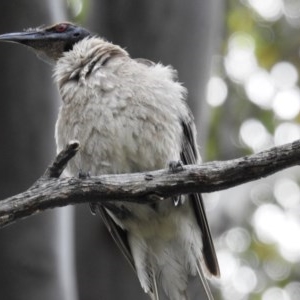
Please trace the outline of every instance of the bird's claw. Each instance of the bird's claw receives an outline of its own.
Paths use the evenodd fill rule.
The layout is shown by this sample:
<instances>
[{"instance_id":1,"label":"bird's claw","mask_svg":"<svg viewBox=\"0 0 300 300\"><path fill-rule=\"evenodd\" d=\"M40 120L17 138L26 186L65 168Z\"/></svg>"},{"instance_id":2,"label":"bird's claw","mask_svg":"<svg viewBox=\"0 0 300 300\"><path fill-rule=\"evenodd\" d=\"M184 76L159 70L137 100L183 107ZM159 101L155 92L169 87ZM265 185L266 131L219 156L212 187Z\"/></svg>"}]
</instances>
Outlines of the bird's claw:
<instances>
[{"instance_id":1,"label":"bird's claw","mask_svg":"<svg viewBox=\"0 0 300 300\"><path fill-rule=\"evenodd\" d=\"M172 197L172 200L175 207L178 206L182 205L183 204L183 200L182 195L180 195L178 196Z\"/></svg>"},{"instance_id":2,"label":"bird's claw","mask_svg":"<svg viewBox=\"0 0 300 300\"><path fill-rule=\"evenodd\" d=\"M91 175L89 171L86 172L81 169L80 169L78 173L78 178L81 179L87 179L91 177Z\"/></svg>"},{"instance_id":3,"label":"bird's claw","mask_svg":"<svg viewBox=\"0 0 300 300\"><path fill-rule=\"evenodd\" d=\"M180 160L176 161L170 161L168 166L169 168L169 172L174 173L178 172L183 171L183 162ZM182 196L180 195L178 196L172 197L172 199L174 206L178 206L182 204Z\"/></svg>"},{"instance_id":4,"label":"bird's claw","mask_svg":"<svg viewBox=\"0 0 300 300\"><path fill-rule=\"evenodd\" d=\"M151 174L145 174L144 180L145 179L146 181L150 181L153 180L154 176Z\"/></svg>"},{"instance_id":5,"label":"bird's claw","mask_svg":"<svg viewBox=\"0 0 300 300\"><path fill-rule=\"evenodd\" d=\"M147 196L148 200L155 202L164 200L164 198L158 194L156 193L152 193L154 194L151 194Z\"/></svg>"},{"instance_id":6,"label":"bird's claw","mask_svg":"<svg viewBox=\"0 0 300 300\"><path fill-rule=\"evenodd\" d=\"M169 167L169 171L173 173L179 172L183 170L183 164L181 160L177 160L179 161L170 161L168 167Z\"/></svg>"},{"instance_id":7,"label":"bird's claw","mask_svg":"<svg viewBox=\"0 0 300 300\"><path fill-rule=\"evenodd\" d=\"M93 214L91 215L96 215L97 209L97 203L95 202L90 202L89 204L91 213Z\"/></svg>"}]
</instances>

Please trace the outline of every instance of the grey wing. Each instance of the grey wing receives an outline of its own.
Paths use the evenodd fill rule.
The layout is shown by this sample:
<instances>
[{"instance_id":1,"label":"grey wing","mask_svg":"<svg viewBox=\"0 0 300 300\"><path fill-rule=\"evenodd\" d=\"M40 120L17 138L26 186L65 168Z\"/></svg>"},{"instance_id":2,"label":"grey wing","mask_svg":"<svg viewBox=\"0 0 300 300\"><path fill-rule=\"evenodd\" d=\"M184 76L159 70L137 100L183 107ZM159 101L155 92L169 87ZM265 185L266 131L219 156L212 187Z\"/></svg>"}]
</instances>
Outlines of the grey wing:
<instances>
[{"instance_id":1,"label":"grey wing","mask_svg":"<svg viewBox=\"0 0 300 300\"><path fill-rule=\"evenodd\" d=\"M127 236L127 232L125 231L115 223L106 210L104 206L100 205L97 205L97 208L100 215L105 225L109 231L115 242L130 264L135 271L135 267L133 259L130 248L128 242Z\"/></svg>"},{"instance_id":2,"label":"grey wing","mask_svg":"<svg viewBox=\"0 0 300 300\"><path fill-rule=\"evenodd\" d=\"M210 273L215 276L219 276L220 274L219 267L213 243L204 207L203 200L201 194L191 194L189 196L191 200L199 227L201 228L203 244L203 254L206 266ZM188 120L183 120L181 121L183 132L183 139L182 144L181 159L184 164L194 164L198 163L199 157L196 144L195 135L195 128L192 115L190 114Z\"/></svg>"}]
</instances>

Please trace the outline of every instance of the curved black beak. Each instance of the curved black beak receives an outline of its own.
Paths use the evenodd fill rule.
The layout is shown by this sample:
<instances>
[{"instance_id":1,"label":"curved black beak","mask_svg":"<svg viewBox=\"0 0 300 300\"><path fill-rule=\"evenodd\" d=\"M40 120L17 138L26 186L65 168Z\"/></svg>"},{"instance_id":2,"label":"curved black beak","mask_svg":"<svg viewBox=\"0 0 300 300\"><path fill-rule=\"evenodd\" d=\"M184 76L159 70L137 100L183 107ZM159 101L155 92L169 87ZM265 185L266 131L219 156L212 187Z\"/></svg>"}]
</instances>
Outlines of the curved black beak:
<instances>
[{"instance_id":1,"label":"curved black beak","mask_svg":"<svg viewBox=\"0 0 300 300\"><path fill-rule=\"evenodd\" d=\"M9 33L0 35L0 41L16 43L24 45L29 47L35 50L39 57L45 56L55 61L62 56L63 52L68 51L72 49L74 44L86 37L91 36L90 32L85 29L81 27L68 22L64 22L47 27L40 27L35 29L31 29L23 32Z\"/></svg>"}]
</instances>

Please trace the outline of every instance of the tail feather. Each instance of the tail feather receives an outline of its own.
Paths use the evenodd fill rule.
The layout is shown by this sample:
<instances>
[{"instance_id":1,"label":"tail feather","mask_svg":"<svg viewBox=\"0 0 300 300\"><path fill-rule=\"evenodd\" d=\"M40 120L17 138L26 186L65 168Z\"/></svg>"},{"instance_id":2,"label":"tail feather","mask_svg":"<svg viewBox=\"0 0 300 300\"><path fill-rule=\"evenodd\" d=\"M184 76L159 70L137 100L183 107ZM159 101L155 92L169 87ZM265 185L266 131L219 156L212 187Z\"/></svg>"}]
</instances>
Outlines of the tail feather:
<instances>
[{"instance_id":1,"label":"tail feather","mask_svg":"<svg viewBox=\"0 0 300 300\"><path fill-rule=\"evenodd\" d=\"M150 297L151 297L151 300L159 300L158 288L157 283L155 272L152 260L151 262L151 285L152 289Z\"/></svg>"},{"instance_id":2,"label":"tail feather","mask_svg":"<svg viewBox=\"0 0 300 300\"><path fill-rule=\"evenodd\" d=\"M161 276L165 276L167 274L161 275L165 272L160 273L160 276L156 273L155 264L153 264L153 260L149 258L149 262L150 266L148 276L149 274L150 287L151 287L149 292L148 293L151 299L152 300L158 300L162 299L167 300L165 299L174 300L188 300L189 298L187 294L187 290L181 290L175 289L170 290L166 289L166 286L163 286L161 280Z\"/></svg>"},{"instance_id":3,"label":"tail feather","mask_svg":"<svg viewBox=\"0 0 300 300\"><path fill-rule=\"evenodd\" d=\"M154 282L155 287L152 291L147 294L149 295L151 300L160 300L159 294L156 282L156 279L154 279L155 283ZM176 298L169 298L167 299L174 300L189 300L186 289L185 291L180 292L180 296L179 293ZM164 294L162 295L163 299L166 299L167 296ZM162 293L162 290L161 291Z\"/></svg>"},{"instance_id":4,"label":"tail feather","mask_svg":"<svg viewBox=\"0 0 300 300\"><path fill-rule=\"evenodd\" d=\"M149 292L148 295L149 295L151 300L159 300L159 297L157 293L153 292Z\"/></svg>"}]
</instances>

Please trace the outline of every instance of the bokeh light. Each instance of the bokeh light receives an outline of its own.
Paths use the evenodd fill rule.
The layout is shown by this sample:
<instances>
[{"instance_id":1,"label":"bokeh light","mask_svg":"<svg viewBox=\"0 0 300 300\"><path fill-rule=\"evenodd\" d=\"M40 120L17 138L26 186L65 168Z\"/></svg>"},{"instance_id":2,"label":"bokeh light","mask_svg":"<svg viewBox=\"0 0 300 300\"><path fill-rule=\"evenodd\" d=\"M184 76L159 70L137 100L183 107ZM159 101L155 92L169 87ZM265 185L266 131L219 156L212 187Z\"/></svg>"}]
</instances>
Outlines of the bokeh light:
<instances>
[{"instance_id":1,"label":"bokeh light","mask_svg":"<svg viewBox=\"0 0 300 300\"><path fill-rule=\"evenodd\" d=\"M273 98L275 93L275 86L269 73L265 70L258 68L255 72L248 77L245 83L245 87L246 93L250 101L251 101L260 107L265 109L269 109L271 107Z\"/></svg>"},{"instance_id":2,"label":"bokeh light","mask_svg":"<svg viewBox=\"0 0 300 300\"><path fill-rule=\"evenodd\" d=\"M283 122L278 125L275 129L274 138L274 143L276 146L281 145L292 142L296 140L300 139L300 127L298 124L290 122Z\"/></svg>"},{"instance_id":3,"label":"bokeh light","mask_svg":"<svg viewBox=\"0 0 300 300\"><path fill-rule=\"evenodd\" d=\"M83 6L83 1L81 0L67 0L67 2L73 16L76 17L82 12Z\"/></svg>"},{"instance_id":4,"label":"bokeh light","mask_svg":"<svg viewBox=\"0 0 300 300\"><path fill-rule=\"evenodd\" d=\"M239 228L237 227L229 230L226 235L226 243L229 249L230 249L234 252L240 253L245 251L249 248L251 241L251 239L248 231L243 228Z\"/></svg>"},{"instance_id":5,"label":"bokeh light","mask_svg":"<svg viewBox=\"0 0 300 300\"><path fill-rule=\"evenodd\" d=\"M273 190L271 184L270 184L266 182L262 182L260 181L251 188L250 193L250 197L253 203L257 205L268 203L271 201L271 198Z\"/></svg>"},{"instance_id":6,"label":"bokeh light","mask_svg":"<svg viewBox=\"0 0 300 300\"><path fill-rule=\"evenodd\" d=\"M234 277L233 284L234 288L240 293L245 295L251 293L255 289L257 282L257 278L255 272L250 267L246 266L243 266L239 268Z\"/></svg>"},{"instance_id":7,"label":"bokeh light","mask_svg":"<svg viewBox=\"0 0 300 300\"><path fill-rule=\"evenodd\" d=\"M254 51L255 49L255 42L253 38L249 35L245 33L235 33L229 38L228 45L228 52L224 60L225 68L229 77L234 81L239 83L243 83L254 71L257 67L257 63Z\"/></svg>"},{"instance_id":8,"label":"bokeh light","mask_svg":"<svg viewBox=\"0 0 300 300\"><path fill-rule=\"evenodd\" d=\"M283 5L281 0L248 0L249 3L256 12L264 19L268 21L275 21L279 19L282 16L283 12Z\"/></svg>"},{"instance_id":9,"label":"bokeh light","mask_svg":"<svg viewBox=\"0 0 300 300\"><path fill-rule=\"evenodd\" d=\"M284 260L279 260L278 258L275 258L271 259L266 259L263 263L263 267L266 273L272 280L277 281L281 281L287 279L290 274L291 270L291 266L283 261Z\"/></svg>"},{"instance_id":10,"label":"bokeh light","mask_svg":"<svg viewBox=\"0 0 300 300\"><path fill-rule=\"evenodd\" d=\"M234 273L235 273L239 266L239 262L235 257L230 251L223 249L225 250L218 251L217 255L220 267L220 268L222 271L222 282L224 282L229 281L232 277Z\"/></svg>"},{"instance_id":11,"label":"bokeh light","mask_svg":"<svg viewBox=\"0 0 300 300\"><path fill-rule=\"evenodd\" d=\"M240 136L243 142L255 152L260 151L271 145L271 135L270 135L265 127L259 120L255 119L248 119L243 122L240 128Z\"/></svg>"},{"instance_id":12,"label":"bokeh light","mask_svg":"<svg viewBox=\"0 0 300 300\"><path fill-rule=\"evenodd\" d=\"M273 103L273 107L272 107L275 114L280 118L284 120L289 120L293 119L299 114L300 110L300 92L299 88L292 88L290 89L286 89L278 92L275 97Z\"/></svg>"},{"instance_id":13,"label":"bokeh light","mask_svg":"<svg viewBox=\"0 0 300 300\"><path fill-rule=\"evenodd\" d=\"M282 210L277 206L273 204L265 204L258 207L253 216L253 225L257 235L260 241L264 243L273 243L276 241L279 234L282 230L281 226L284 221L284 215Z\"/></svg>"},{"instance_id":14,"label":"bokeh light","mask_svg":"<svg viewBox=\"0 0 300 300\"><path fill-rule=\"evenodd\" d=\"M283 177L284 178L280 178L275 182L274 187L274 194L275 198L277 201L283 208L295 210L296 209L300 210L300 189L298 183L293 180L289 178Z\"/></svg>"},{"instance_id":15,"label":"bokeh light","mask_svg":"<svg viewBox=\"0 0 300 300\"><path fill-rule=\"evenodd\" d=\"M222 291L223 299L233 299L237 300L242 299L248 294L252 292L256 289L258 283L256 274L254 270L250 267L246 265L241 264L239 260L228 250L222 250L217 253L221 270L222 270L222 280L217 283L221 285L220 287Z\"/></svg>"},{"instance_id":16,"label":"bokeh light","mask_svg":"<svg viewBox=\"0 0 300 300\"><path fill-rule=\"evenodd\" d=\"M296 281L292 281L294 282L291 282L286 285L284 290L286 291L290 298L290 300L299 300L300 290L300 282Z\"/></svg>"},{"instance_id":17,"label":"bokeh light","mask_svg":"<svg viewBox=\"0 0 300 300\"><path fill-rule=\"evenodd\" d=\"M216 107L222 105L225 101L227 97L228 91L227 85L223 79L219 77L211 77L208 83L207 92L207 100L208 104L214 107Z\"/></svg>"},{"instance_id":18,"label":"bokeh light","mask_svg":"<svg viewBox=\"0 0 300 300\"><path fill-rule=\"evenodd\" d=\"M271 287L264 292L262 296L262 300L290 300L288 293L284 290L278 287Z\"/></svg>"},{"instance_id":19,"label":"bokeh light","mask_svg":"<svg viewBox=\"0 0 300 300\"><path fill-rule=\"evenodd\" d=\"M271 77L274 82L275 86L278 88L284 89L291 88L297 83L298 79L298 74L297 70L294 65L288 62L280 62L275 64L272 68L270 72Z\"/></svg>"},{"instance_id":20,"label":"bokeh light","mask_svg":"<svg viewBox=\"0 0 300 300\"><path fill-rule=\"evenodd\" d=\"M300 261L300 239L295 237L300 237L300 224L298 220L292 214L286 213L279 207L274 204L264 204L257 208L253 216L252 221L256 234L261 242L272 244L276 244L281 255L287 260L292 262L296 262Z\"/></svg>"}]
</instances>

